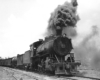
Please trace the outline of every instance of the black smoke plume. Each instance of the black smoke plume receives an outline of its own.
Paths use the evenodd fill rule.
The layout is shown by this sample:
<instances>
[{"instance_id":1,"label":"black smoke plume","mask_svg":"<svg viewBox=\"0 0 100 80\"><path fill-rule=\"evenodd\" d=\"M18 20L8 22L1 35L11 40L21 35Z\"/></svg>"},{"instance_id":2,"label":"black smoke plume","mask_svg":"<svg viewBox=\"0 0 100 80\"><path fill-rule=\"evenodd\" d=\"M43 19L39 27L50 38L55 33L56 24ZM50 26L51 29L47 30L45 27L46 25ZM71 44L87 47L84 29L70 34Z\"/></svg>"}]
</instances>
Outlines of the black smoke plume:
<instances>
[{"instance_id":1,"label":"black smoke plume","mask_svg":"<svg viewBox=\"0 0 100 80\"><path fill-rule=\"evenodd\" d=\"M63 28L68 27L75 27L77 22L79 19L78 15L76 14L77 4L78 6L77 1L78 0L72 0L71 3L66 2L62 5L59 5L51 15L50 20L49 18L49 22L48 29L49 33L56 35L61 35L63 30Z\"/></svg>"}]
</instances>

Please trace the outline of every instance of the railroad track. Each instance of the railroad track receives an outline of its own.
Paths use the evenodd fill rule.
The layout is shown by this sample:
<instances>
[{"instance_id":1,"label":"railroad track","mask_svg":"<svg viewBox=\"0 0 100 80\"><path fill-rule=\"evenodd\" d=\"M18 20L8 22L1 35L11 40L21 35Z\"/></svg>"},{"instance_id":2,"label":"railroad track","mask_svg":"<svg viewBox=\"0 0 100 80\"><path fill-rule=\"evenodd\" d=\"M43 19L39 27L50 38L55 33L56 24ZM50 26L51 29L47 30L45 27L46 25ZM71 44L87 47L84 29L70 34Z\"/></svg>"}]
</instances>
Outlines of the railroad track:
<instances>
[{"instance_id":1,"label":"railroad track","mask_svg":"<svg viewBox=\"0 0 100 80\"><path fill-rule=\"evenodd\" d=\"M10 68L4 68L4 70L8 73L6 74L11 74L9 75L15 79L13 80L19 80L19 79L16 78L16 74L17 74L21 75L20 80L23 80L24 80L24 77L28 77L29 79L36 80L43 80L41 77L41 79L38 77L33 75L29 75L28 73L24 71L26 73L24 73L20 70L17 71L17 70Z\"/></svg>"},{"instance_id":2,"label":"railroad track","mask_svg":"<svg viewBox=\"0 0 100 80\"><path fill-rule=\"evenodd\" d=\"M88 79L95 80L100 80L100 78L96 78L83 76L76 76L76 77Z\"/></svg>"},{"instance_id":3,"label":"railroad track","mask_svg":"<svg viewBox=\"0 0 100 80\"><path fill-rule=\"evenodd\" d=\"M59 79L64 80L100 80L99 78L86 77L82 76L77 76L73 77L59 77Z\"/></svg>"},{"instance_id":4,"label":"railroad track","mask_svg":"<svg viewBox=\"0 0 100 80\"><path fill-rule=\"evenodd\" d=\"M5 72L10 79L12 80L16 80L18 79L14 76L14 72L10 72L7 70L3 68L3 72Z\"/></svg>"},{"instance_id":5,"label":"railroad track","mask_svg":"<svg viewBox=\"0 0 100 80\"><path fill-rule=\"evenodd\" d=\"M85 76L69 76L71 77L67 76L68 77L64 76L57 76L57 78L62 78L68 80L66 79L71 80L100 80L100 78L89 77Z\"/></svg>"},{"instance_id":6,"label":"railroad track","mask_svg":"<svg viewBox=\"0 0 100 80\"><path fill-rule=\"evenodd\" d=\"M81 75L72 76L68 77L70 76L48 76L47 74L47 77L51 78L51 77L56 79L67 80L100 80L100 78L89 77ZM10 69L6 68L6 71L7 69L9 73L9 69L11 73L12 71L12 77L15 78L17 77L15 77L13 72L15 72L22 75L22 76L26 76L35 80L42 80L40 79L45 80L49 80L44 78L40 78L38 77L33 75L29 75L27 72L23 73L19 70L18 71L14 69L8 68ZM15 80L17 80L16 78ZM41 75L41 74L40 73L40 75ZM53 80L54 80L54 79L53 78Z\"/></svg>"},{"instance_id":7,"label":"railroad track","mask_svg":"<svg viewBox=\"0 0 100 80\"><path fill-rule=\"evenodd\" d=\"M8 70L4 69L2 69L6 71L7 75L9 75L11 79L12 78L13 80L17 80L18 79L14 76L14 72L9 72Z\"/></svg>"}]
</instances>

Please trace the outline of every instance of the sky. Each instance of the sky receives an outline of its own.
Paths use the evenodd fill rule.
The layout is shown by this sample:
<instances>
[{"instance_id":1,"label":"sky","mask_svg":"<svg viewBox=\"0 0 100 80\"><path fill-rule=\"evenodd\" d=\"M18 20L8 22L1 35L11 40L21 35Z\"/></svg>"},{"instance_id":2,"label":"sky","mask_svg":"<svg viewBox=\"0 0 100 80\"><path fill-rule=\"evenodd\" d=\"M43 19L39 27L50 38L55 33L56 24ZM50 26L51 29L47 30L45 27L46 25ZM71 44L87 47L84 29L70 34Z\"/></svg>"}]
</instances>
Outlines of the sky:
<instances>
[{"instance_id":1,"label":"sky","mask_svg":"<svg viewBox=\"0 0 100 80\"><path fill-rule=\"evenodd\" d=\"M44 38L46 31L47 31L48 21L52 12L56 9L58 5L62 4L66 1L69 1L70 3L70 0L0 0L0 56L4 58L10 57L17 56L17 54L22 54L29 49L29 45L35 41L36 41L41 38ZM73 45L78 45L84 37L91 33L91 27L92 25L96 25L100 26L100 16L99 18L100 12L100 0L78 0L78 4L77 15L78 13L80 17L80 21L77 23L77 27L76 29L78 34L74 41L73 42L75 41L75 44Z\"/></svg>"}]
</instances>

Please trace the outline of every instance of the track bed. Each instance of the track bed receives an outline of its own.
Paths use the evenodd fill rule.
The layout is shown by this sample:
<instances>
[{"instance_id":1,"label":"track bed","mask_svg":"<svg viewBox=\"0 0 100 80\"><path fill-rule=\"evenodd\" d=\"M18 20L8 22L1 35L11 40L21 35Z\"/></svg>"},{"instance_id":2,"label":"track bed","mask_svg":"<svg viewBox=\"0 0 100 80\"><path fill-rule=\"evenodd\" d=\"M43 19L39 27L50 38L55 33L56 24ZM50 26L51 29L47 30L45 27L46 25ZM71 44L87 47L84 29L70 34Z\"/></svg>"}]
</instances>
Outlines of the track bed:
<instances>
[{"instance_id":1,"label":"track bed","mask_svg":"<svg viewBox=\"0 0 100 80\"><path fill-rule=\"evenodd\" d=\"M80 70L81 74L79 74L75 76L64 76L66 75L62 76L57 76L49 75L38 73L26 71L22 70L14 69L6 67L0 67L0 80L100 80L100 72L92 70Z\"/></svg>"}]
</instances>

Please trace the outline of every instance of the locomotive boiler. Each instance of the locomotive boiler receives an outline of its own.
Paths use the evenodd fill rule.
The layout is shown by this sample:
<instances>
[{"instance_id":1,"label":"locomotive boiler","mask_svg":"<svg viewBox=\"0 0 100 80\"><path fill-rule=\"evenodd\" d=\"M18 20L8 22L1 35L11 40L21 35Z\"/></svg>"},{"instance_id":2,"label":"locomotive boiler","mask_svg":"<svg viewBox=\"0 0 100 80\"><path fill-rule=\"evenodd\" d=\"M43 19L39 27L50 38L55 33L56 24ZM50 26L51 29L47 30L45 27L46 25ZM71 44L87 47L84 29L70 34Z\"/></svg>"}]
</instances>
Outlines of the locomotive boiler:
<instances>
[{"instance_id":1,"label":"locomotive boiler","mask_svg":"<svg viewBox=\"0 0 100 80\"><path fill-rule=\"evenodd\" d=\"M36 41L38 42L33 43L33 57L32 59L33 63L32 68L33 66L34 70L37 70L43 72L50 72L56 74L72 74L78 71L76 70L78 69L76 69L79 64L80 64L79 62L75 62L74 58L74 54L72 53L71 52L72 48L73 49L71 41L72 40L67 37L65 36L67 35L63 35L61 36L52 36L46 37L44 41L42 40Z\"/></svg>"}]
</instances>

